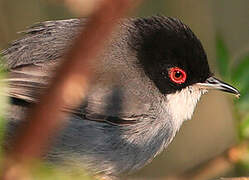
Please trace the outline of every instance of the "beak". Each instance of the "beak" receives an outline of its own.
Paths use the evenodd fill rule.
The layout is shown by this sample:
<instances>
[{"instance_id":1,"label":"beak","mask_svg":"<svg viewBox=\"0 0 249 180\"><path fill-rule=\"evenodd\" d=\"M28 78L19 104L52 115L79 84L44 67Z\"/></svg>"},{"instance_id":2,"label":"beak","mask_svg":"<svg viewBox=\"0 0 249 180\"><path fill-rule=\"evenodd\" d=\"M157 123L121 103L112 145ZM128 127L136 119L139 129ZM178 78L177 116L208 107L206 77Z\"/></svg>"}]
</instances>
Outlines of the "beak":
<instances>
[{"instance_id":1,"label":"beak","mask_svg":"<svg viewBox=\"0 0 249 180\"><path fill-rule=\"evenodd\" d=\"M237 96L238 97L240 96L240 92L235 88L228 84L219 80L214 77L210 77L203 83L196 83L202 88L207 89L211 89L220 90L226 92L231 93Z\"/></svg>"}]
</instances>

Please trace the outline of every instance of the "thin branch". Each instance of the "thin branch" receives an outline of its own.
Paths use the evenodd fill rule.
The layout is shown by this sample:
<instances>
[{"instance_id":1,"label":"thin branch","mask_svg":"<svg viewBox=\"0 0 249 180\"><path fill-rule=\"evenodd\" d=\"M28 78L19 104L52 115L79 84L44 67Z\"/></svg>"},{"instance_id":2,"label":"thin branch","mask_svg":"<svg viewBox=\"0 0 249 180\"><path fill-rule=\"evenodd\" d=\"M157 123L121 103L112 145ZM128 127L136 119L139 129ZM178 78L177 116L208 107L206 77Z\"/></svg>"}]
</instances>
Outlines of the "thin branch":
<instances>
[{"instance_id":1,"label":"thin branch","mask_svg":"<svg viewBox=\"0 0 249 180\"><path fill-rule=\"evenodd\" d=\"M65 124L67 113L60 111L65 107L70 107L74 108L80 104L85 96L90 82L93 76L92 72L88 68L91 61L91 65L97 58L97 56L105 46L106 39L111 35L112 31L120 18L124 16L134 5L134 2L130 0L102 0L99 7L90 18L88 23L75 42L72 48L68 52L64 59L65 59L59 68L55 77L50 86L40 99L39 103L34 106L30 111L27 117L27 122L20 128L14 141L12 150L8 154L6 162L10 162L5 169L3 179L13 179L13 167L21 167L17 164L22 164L23 166L33 159L41 156L49 147L51 137L55 136L56 132L63 127L64 122ZM14 176L19 179L22 177Z\"/></svg>"},{"instance_id":2,"label":"thin branch","mask_svg":"<svg viewBox=\"0 0 249 180\"><path fill-rule=\"evenodd\" d=\"M236 163L241 162L245 158L248 153L248 144L246 143L242 143L231 147L223 153L210 160L199 167L192 170L186 172L180 175L176 175L169 178L171 180L189 180L189 179L193 180L208 179L213 179L222 175L226 174L234 169ZM216 180L240 180L240 178L239 178L234 177L234 178L219 178ZM242 180L246 179L245 178L244 176L241 180Z\"/></svg>"}]
</instances>

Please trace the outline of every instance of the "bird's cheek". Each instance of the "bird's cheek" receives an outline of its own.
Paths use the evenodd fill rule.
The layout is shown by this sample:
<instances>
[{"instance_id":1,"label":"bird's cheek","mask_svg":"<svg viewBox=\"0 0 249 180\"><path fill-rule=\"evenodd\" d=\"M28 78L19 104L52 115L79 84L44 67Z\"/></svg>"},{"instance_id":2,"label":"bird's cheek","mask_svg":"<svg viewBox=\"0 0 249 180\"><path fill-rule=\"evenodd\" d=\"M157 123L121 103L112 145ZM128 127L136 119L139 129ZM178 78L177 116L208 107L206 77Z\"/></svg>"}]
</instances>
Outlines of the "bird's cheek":
<instances>
[{"instance_id":1,"label":"bird's cheek","mask_svg":"<svg viewBox=\"0 0 249 180\"><path fill-rule=\"evenodd\" d=\"M201 92L198 87L194 86L189 86L177 92L172 94L167 95L167 102L169 112L172 117L177 124L181 124L183 121L191 118L197 103L200 98L202 94L202 90Z\"/></svg>"}]
</instances>

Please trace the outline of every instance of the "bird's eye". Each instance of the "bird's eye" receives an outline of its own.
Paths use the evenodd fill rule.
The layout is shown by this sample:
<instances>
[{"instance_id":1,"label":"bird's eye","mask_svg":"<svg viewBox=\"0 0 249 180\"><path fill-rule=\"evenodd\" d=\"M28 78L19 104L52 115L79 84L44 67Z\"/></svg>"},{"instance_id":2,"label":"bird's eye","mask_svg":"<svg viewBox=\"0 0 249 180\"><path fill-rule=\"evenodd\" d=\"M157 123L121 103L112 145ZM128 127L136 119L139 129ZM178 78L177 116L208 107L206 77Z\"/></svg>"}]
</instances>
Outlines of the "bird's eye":
<instances>
[{"instance_id":1,"label":"bird's eye","mask_svg":"<svg viewBox=\"0 0 249 180\"><path fill-rule=\"evenodd\" d=\"M187 76L185 71L177 67L173 67L171 68L170 68L168 72L169 72L169 76L171 80L175 83L180 84L184 83L186 80Z\"/></svg>"}]
</instances>

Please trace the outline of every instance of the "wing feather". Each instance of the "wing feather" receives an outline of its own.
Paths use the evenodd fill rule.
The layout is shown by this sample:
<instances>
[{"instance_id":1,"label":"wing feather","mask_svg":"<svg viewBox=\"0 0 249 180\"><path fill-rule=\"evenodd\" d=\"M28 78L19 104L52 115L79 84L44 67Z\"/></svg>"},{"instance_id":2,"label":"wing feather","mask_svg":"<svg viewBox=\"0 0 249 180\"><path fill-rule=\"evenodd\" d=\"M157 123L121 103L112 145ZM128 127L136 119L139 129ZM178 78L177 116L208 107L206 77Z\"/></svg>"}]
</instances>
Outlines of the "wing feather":
<instances>
[{"instance_id":1,"label":"wing feather","mask_svg":"<svg viewBox=\"0 0 249 180\"><path fill-rule=\"evenodd\" d=\"M85 21L85 20L73 19L69 20L57 21L49 21L35 25L26 31L24 37L12 43L10 47L1 53L6 61L6 66L9 71L9 77L4 81L7 81L9 87L7 95L18 100L33 103L37 102L37 98L47 87L56 70L56 68L61 61L65 50L69 47L71 43L77 34L80 28L82 28ZM106 86L106 83L101 84L96 81L97 83L91 90L86 100L83 102L81 107L76 109L72 109L65 107L65 111L69 111L77 115L86 120L91 120L116 124L131 124L144 117L149 108L148 104L144 103L144 100L138 99L136 101L137 96L131 96L130 91L125 90L125 86L120 87L110 85ZM134 104L131 103L130 99L133 99Z\"/></svg>"}]
</instances>

